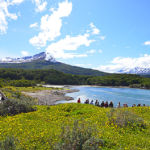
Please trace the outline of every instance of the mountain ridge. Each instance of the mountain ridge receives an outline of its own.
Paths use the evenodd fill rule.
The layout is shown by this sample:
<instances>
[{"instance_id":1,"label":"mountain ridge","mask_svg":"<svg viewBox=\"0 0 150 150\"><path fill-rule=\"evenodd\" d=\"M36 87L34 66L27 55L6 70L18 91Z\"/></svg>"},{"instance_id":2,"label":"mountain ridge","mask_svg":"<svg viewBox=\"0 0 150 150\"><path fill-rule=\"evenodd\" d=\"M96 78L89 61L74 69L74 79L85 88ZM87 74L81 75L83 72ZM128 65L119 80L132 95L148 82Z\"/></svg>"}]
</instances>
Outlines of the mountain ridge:
<instances>
[{"instance_id":1,"label":"mountain ridge","mask_svg":"<svg viewBox=\"0 0 150 150\"><path fill-rule=\"evenodd\" d=\"M78 75L84 75L99 76L103 76L109 74L107 73L92 69L84 68L70 65L56 61L53 57L49 56L49 57L47 60L46 53L44 52L37 54L33 56L29 56L16 59L9 59L4 61L0 61L0 68L9 68L26 69L52 69L66 73Z\"/></svg>"},{"instance_id":2,"label":"mountain ridge","mask_svg":"<svg viewBox=\"0 0 150 150\"><path fill-rule=\"evenodd\" d=\"M143 68L145 67L136 67L131 69L130 68L126 68L118 71L120 72L118 73L134 74L141 75L150 75L150 68L145 68L147 67Z\"/></svg>"},{"instance_id":3,"label":"mountain ridge","mask_svg":"<svg viewBox=\"0 0 150 150\"><path fill-rule=\"evenodd\" d=\"M57 62L56 61L51 55L47 60L47 56L45 52L41 52L41 53L36 54L32 56L28 56L17 58L5 57L7 58L0 59L0 63L23 63L39 60L45 60L53 62Z\"/></svg>"}]
</instances>

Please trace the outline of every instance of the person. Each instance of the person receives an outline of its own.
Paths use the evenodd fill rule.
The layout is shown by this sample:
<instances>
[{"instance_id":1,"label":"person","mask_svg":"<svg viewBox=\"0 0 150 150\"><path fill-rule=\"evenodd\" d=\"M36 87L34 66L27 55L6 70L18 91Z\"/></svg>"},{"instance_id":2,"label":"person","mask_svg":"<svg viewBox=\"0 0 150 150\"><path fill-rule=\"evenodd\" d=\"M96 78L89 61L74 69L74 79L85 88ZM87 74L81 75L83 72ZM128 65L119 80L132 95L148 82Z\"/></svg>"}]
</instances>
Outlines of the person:
<instances>
[{"instance_id":1,"label":"person","mask_svg":"<svg viewBox=\"0 0 150 150\"><path fill-rule=\"evenodd\" d=\"M94 105L93 104L93 100L91 100L90 104Z\"/></svg>"},{"instance_id":2,"label":"person","mask_svg":"<svg viewBox=\"0 0 150 150\"><path fill-rule=\"evenodd\" d=\"M89 104L90 103L88 98L87 100L87 104Z\"/></svg>"},{"instance_id":3,"label":"person","mask_svg":"<svg viewBox=\"0 0 150 150\"><path fill-rule=\"evenodd\" d=\"M137 107L140 107L141 105L142 104L138 104Z\"/></svg>"},{"instance_id":4,"label":"person","mask_svg":"<svg viewBox=\"0 0 150 150\"><path fill-rule=\"evenodd\" d=\"M106 109L108 106L108 101L106 101L104 105Z\"/></svg>"},{"instance_id":5,"label":"person","mask_svg":"<svg viewBox=\"0 0 150 150\"><path fill-rule=\"evenodd\" d=\"M102 107L104 107L104 101L102 101L101 106Z\"/></svg>"},{"instance_id":6,"label":"person","mask_svg":"<svg viewBox=\"0 0 150 150\"><path fill-rule=\"evenodd\" d=\"M97 99L95 102L95 106L99 106L99 103Z\"/></svg>"},{"instance_id":7,"label":"person","mask_svg":"<svg viewBox=\"0 0 150 150\"><path fill-rule=\"evenodd\" d=\"M136 107L136 104L133 104L132 107Z\"/></svg>"},{"instance_id":8,"label":"person","mask_svg":"<svg viewBox=\"0 0 150 150\"><path fill-rule=\"evenodd\" d=\"M89 99L85 100L84 104L85 102L85 104L89 104L89 100L87 100Z\"/></svg>"},{"instance_id":9,"label":"person","mask_svg":"<svg viewBox=\"0 0 150 150\"><path fill-rule=\"evenodd\" d=\"M81 103L80 97L77 101L77 103Z\"/></svg>"},{"instance_id":10,"label":"person","mask_svg":"<svg viewBox=\"0 0 150 150\"><path fill-rule=\"evenodd\" d=\"M109 107L112 107L113 109L113 102L111 101L109 105Z\"/></svg>"},{"instance_id":11,"label":"person","mask_svg":"<svg viewBox=\"0 0 150 150\"><path fill-rule=\"evenodd\" d=\"M117 108L120 108L121 107L120 102L119 102L117 106Z\"/></svg>"},{"instance_id":12,"label":"person","mask_svg":"<svg viewBox=\"0 0 150 150\"><path fill-rule=\"evenodd\" d=\"M127 104L123 104L123 107L128 107L128 105Z\"/></svg>"}]
</instances>

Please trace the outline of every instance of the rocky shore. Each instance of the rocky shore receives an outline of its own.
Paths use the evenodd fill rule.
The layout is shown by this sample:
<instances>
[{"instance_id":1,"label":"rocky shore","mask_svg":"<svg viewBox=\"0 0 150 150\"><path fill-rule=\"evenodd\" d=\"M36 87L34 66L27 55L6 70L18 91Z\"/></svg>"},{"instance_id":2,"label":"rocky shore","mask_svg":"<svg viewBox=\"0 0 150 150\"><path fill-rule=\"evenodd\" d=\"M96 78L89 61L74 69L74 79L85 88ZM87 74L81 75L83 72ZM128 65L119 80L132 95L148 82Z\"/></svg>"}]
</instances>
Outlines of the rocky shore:
<instances>
[{"instance_id":1,"label":"rocky shore","mask_svg":"<svg viewBox=\"0 0 150 150\"><path fill-rule=\"evenodd\" d=\"M38 104L41 105L53 105L57 102L55 101L64 100L73 100L73 98L68 96L64 96L66 95L66 93L78 92L78 90L74 89L64 90L65 89L61 90L44 90L33 92L21 92L24 94L38 99Z\"/></svg>"}]
</instances>

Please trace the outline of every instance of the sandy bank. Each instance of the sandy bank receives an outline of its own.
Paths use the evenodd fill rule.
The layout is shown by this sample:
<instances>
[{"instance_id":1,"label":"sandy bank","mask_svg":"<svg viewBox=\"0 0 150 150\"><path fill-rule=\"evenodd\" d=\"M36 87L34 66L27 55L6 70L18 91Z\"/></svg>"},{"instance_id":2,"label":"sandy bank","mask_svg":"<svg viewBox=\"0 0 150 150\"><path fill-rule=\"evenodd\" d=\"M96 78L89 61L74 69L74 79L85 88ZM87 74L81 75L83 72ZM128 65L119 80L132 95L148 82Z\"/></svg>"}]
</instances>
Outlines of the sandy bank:
<instances>
[{"instance_id":1,"label":"sandy bank","mask_svg":"<svg viewBox=\"0 0 150 150\"><path fill-rule=\"evenodd\" d=\"M57 102L55 101L64 100L73 100L73 98L68 96L65 96L66 93L78 92L78 90L74 89L70 89L68 90L45 90L33 92L21 92L24 94L30 96L34 98L37 98L38 100L38 104L41 105L53 105Z\"/></svg>"}]
</instances>

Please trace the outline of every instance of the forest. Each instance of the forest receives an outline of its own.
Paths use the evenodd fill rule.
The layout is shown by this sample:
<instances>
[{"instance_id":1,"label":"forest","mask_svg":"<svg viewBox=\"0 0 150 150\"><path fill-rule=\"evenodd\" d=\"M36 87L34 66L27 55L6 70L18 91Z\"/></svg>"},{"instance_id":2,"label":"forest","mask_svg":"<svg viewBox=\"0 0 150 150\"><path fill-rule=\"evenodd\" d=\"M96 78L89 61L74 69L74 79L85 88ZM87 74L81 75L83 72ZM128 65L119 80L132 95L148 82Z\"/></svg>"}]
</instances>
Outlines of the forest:
<instances>
[{"instance_id":1,"label":"forest","mask_svg":"<svg viewBox=\"0 0 150 150\"><path fill-rule=\"evenodd\" d=\"M81 75L77 75L62 73L62 72L51 69L45 69L43 70L39 69L35 70L13 69L0 69L0 86L4 86L9 85L18 87L22 87L22 86L26 87L30 86L34 86L37 84L47 84L66 85L90 85L109 86L127 86L135 88L150 88L150 78L144 77L138 75L124 74L111 74L103 76L95 76Z\"/></svg>"}]
</instances>

